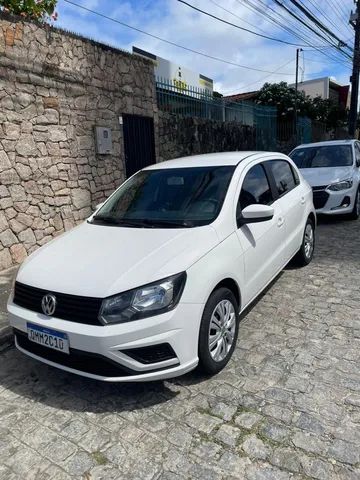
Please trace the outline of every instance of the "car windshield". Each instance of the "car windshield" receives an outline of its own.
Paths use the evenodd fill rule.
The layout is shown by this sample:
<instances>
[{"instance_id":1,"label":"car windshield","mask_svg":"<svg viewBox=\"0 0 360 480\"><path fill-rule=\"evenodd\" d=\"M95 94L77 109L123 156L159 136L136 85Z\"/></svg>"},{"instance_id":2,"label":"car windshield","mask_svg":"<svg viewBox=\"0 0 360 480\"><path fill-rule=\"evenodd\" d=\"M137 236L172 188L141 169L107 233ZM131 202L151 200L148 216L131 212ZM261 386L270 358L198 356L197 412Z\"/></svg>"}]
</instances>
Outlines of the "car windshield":
<instances>
[{"instance_id":1,"label":"car windshield","mask_svg":"<svg viewBox=\"0 0 360 480\"><path fill-rule=\"evenodd\" d=\"M201 167L145 170L137 173L119 188L115 193L99 210L92 219L92 223L96 223L143 228L186 228L209 224L216 218L220 211L235 167L231 166L209 166Z\"/></svg>"},{"instance_id":2,"label":"car windshield","mask_svg":"<svg viewBox=\"0 0 360 480\"><path fill-rule=\"evenodd\" d=\"M316 168L350 166L353 164L352 148L351 145L334 145L332 146L319 146L299 148L293 151L290 156L299 169L308 168Z\"/></svg>"}]
</instances>

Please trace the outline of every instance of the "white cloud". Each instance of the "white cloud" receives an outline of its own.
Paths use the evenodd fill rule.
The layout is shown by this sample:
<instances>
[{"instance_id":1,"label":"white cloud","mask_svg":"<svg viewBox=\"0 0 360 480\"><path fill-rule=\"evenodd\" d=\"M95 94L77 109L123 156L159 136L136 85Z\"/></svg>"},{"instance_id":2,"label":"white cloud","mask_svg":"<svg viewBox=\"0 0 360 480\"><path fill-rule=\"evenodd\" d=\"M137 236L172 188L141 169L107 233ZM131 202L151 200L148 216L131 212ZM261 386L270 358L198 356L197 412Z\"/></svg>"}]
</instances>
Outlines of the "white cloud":
<instances>
[{"instance_id":1,"label":"white cloud","mask_svg":"<svg viewBox=\"0 0 360 480\"><path fill-rule=\"evenodd\" d=\"M268 74L239 68L212 60L180 49L95 16L83 12L81 17L77 16L75 7L66 9L63 16L60 10L60 24L94 38L129 50L134 45L204 74L214 79L216 88L221 91L239 91L259 88L264 81L278 81L283 80L293 83L295 76L295 55L296 47L269 41L244 32L198 13L175 0L130 0L122 2L115 1L81 0L83 5L158 36L199 51L237 63L272 72L293 59L290 63L279 70L289 75ZM305 58L317 58L323 63L305 62L306 72L305 79L317 76L333 75L341 81L347 83L350 72L341 65L327 63L327 57L315 52L307 52ZM268 22L263 17L248 10L237 0L228 0L225 7L247 21L251 22L270 36L282 38L281 30ZM314 3L319 10L326 13L326 23L332 22L338 26L337 33L342 38L350 39L352 30L346 25L344 13L340 23L340 12L344 10L350 12L352 0L343 0L339 12L332 8L327 0L321 0ZM232 22L253 29L205 0L191 0L190 3ZM294 36L291 41L297 42ZM221 0L216 1L221 4Z\"/></svg>"}]
</instances>

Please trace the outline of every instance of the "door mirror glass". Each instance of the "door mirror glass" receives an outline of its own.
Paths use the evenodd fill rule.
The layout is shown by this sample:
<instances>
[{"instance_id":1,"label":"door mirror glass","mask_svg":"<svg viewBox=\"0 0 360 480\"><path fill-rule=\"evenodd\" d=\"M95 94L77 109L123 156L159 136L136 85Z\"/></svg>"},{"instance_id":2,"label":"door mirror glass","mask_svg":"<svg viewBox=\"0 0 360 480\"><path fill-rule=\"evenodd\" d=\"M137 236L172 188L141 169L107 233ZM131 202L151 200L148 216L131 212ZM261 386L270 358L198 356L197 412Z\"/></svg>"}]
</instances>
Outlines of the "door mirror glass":
<instances>
[{"instance_id":1,"label":"door mirror glass","mask_svg":"<svg viewBox=\"0 0 360 480\"><path fill-rule=\"evenodd\" d=\"M244 224L255 223L267 221L272 219L274 215L274 207L262 204L251 204L242 210L241 214L241 218L239 218L239 223Z\"/></svg>"}]
</instances>

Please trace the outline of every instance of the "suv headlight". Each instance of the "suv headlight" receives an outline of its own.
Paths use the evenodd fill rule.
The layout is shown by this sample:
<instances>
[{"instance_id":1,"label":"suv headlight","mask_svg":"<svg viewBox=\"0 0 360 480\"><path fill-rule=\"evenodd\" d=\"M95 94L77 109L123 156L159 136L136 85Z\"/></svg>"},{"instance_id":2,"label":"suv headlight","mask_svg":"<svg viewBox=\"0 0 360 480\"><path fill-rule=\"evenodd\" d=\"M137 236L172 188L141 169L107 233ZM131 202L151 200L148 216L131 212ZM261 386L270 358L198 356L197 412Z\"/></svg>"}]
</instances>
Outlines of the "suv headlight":
<instances>
[{"instance_id":1,"label":"suv headlight","mask_svg":"<svg viewBox=\"0 0 360 480\"><path fill-rule=\"evenodd\" d=\"M178 304L185 285L186 277L186 271L182 273L168 277L153 283L107 298L103 300L99 316L100 321L105 324L110 324L123 323L163 313L173 309Z\"/></svg>"},{"instance_id":2,"label":"suv headlight","mask_svg":"<svg viewBox=\"0 0 360 480\"><path fill-rule=\"evenodd\" d=\"M347 189L351 188L353 184L353 180L352 179L348 179L328 186L327 189L333 191L338 191Z\"/></svg>"}]
</instances>

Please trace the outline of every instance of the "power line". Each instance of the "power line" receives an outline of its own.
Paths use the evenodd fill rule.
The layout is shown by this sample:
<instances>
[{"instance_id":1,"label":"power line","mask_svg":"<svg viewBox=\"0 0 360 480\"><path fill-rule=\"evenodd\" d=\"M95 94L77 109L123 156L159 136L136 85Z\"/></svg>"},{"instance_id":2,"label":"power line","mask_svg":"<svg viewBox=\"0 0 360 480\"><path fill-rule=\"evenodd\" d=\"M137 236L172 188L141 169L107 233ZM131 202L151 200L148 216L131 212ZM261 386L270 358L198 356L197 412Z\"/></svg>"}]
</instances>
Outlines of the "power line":
<instances>
[{"instance_id":1,"label":"power line","mask_svg":"<svg viewBox=\"0 0 360 480\"><path fill-rule=\"evenodd\" d=\"M306 16L313 23L320 29L331 37L339 42L339 46L343 45L344 46L350 49L352 49L335 34L312 14L309 10L296 0L290 0L290 2Z\"/></svg>"},{"instance_id":2,"label":"power line","mask_svg":"<svg viewBox=\"0 0 360 480\"><path fill-rule=\"evenodd\" d=\"M216 6L234 17L238 19L244 23L258 29L258 30L266 35L266 32L257 26L252 23L248 22L248 21L243 19L238 15L229 10L215 2L214 0L209 0L210 2Z\"/></svg>"},{"instance_id":3,"label":"power line","mask_svg":"<svg viewBox=\"0 0 360 480\"><path fill-rule=\"evenodd\" d=\"M224 59L207 54L176 43L160 37L154 34L152 34L136 27L130 25L101 13L93 10L82 5L76 3L70 0L63 0L63 1L76 7L98 16L143 34L156 39L160 41L184 50L216 61L240 68L265 73L272 73L271 71L248 66L225 60ZM291 75L284 72L282 73L276 73L282 75Z\"/></svg>"},{"instance_id":4,"label":"power line","mask_svg":"<svg viewBox=\"0 0 360 480\"><path fill-rule=\"evenodd\" d=\"M306 46L308 45L304 45L290 42L272 37L262 34L253 31L245 28L233 23L227 21L210 13L199 8L186 2L185 0L177 0L178 2L188 6L188 7L197 11L216 20L226 24L244 31L266 39L269 40L293 46Z\"/></svg>"},{"instance_id":5,"label":"power line","mask_svg":"<svg viewBox=\"0 0 360 480\"><path fill-rule=\"evenodd\" d=\"M290 21L281 14L281 12L275 10L268 4L259 0L260 6L259 6L250 0L243 0L244 3L240 2L240 0L236 0L239 4L250 10L263 16L266 21L273 23L279 26L284 30L290 34L297 37L304 41L307 45L318 51L328 58L334 61L335 60L340 62L341 60L336 57L334 51L334 54L329 53L321 50L334 48L333 44L328 45L324 46L320 46L311 45L311 41L307 40L308 34L302 31L299 26ZM298 34L300 30L304 35ZM349 61L348 59L344 59L341 61ZM276 15L279 19L273 16ZM282 22L286 23L285 26ZM270 10L272 14L268 11Z\"/></svg>"},{"instance_id":6,"label":"power line","mask_svg":"<svg viewBox=\"0 0 360 480\"><path fill-rule=\"evenodd\" d=\"M325 37L319 32L315 30L312 26L307 24L305 20L304 20L300 17L283 3L279 0L273 0L276 4L282 8L290 15L320 38L322 38L325 42L329 43L340 52L350 58L351 58L351 56L345 52L338 46L333 44L330 40Z\"/></svg>"},{"instance_id":7,"label":"power line","mask_svg":"<svg viewBox=\"0 0 360 480\"><path fill-rule=\"evenodd\" d=\"M254 82L252 82L242 87L242 89L247 88L258 83L267 79L267 78L271 77L271 75L276 73L281 69L290 64L294 62L294 61L293 57L292 59L288 61L284 64L280 66L271 73L270 74L260 78L260 79ZM232 93L236 91L238 91L238 89L234 90L223 92L225 94Z\"/></svg>"},{"instance_id":8,"label":"power line","mask_svg":"<svg viewBox=\"0 0 360 480\"><path fill-rule=\"evenodd\" d=\"M332 19L322 10L319 7L315 2L314 0L308 0L308 1L322 17L328 21L334 28L338 29L340 25L336 25ZM350 32L351 30L351 29L347 21L347 19L342 25L348 29ZM342 23L344 19L343 20L342 16L339 16L340 17L338 17ZM350 40L345 40L348 41Z\"/></svg>"}]
</instances>

